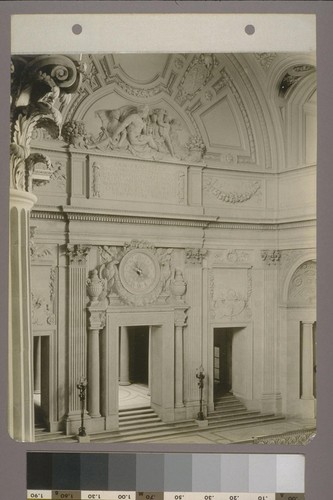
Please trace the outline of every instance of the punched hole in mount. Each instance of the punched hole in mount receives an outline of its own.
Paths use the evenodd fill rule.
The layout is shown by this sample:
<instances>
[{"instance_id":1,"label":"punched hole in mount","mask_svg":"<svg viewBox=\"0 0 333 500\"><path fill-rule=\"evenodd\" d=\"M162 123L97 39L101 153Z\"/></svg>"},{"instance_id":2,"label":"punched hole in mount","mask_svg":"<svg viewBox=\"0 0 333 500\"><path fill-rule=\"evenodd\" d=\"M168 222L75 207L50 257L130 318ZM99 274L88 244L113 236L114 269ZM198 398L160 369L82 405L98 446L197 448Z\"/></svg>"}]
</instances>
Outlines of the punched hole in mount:
<instances>
[{"instance_id":1,"label":"punched hole in mount","mask_svg":"<svg viewBox=\"0 0 333 500\"><path fill-rule=\"evenodd\" d=\"M79 24L75 24L72 26L72 30L73 34L77 35L81 34L82 30L82 26Z\"/></svg>"},{"instance_id":2,"label":"punched hole in mount","mask_svg":"<svg viewBox=\"0 0 333 500\"><path fill-rule=\"evenodd\" d=\"M255 27L252 25L250 24L246 26L244 30L245 30L246 34L251 35L253 35L255 32Z\"/></svg>"}]
</instances>

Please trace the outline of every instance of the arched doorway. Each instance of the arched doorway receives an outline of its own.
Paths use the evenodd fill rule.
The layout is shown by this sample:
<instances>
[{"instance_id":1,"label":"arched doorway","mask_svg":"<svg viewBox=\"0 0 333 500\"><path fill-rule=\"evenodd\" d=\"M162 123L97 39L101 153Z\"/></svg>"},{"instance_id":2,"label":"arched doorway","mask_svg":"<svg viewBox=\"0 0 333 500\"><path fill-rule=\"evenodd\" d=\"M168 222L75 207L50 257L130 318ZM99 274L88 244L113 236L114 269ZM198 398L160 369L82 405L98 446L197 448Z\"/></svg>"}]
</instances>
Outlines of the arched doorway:
<instances>
[{"instance_id":1,"label":"arched doorway","mask_svg":"<svg viewBox=\"0 0 333 500\"><path fill-rule=\"evenodd\" d=\"M290 279L287 297L287 341L288 345L287 356L287 370L288 374L287 397L288 403L287 408L288 414L303 418L314 418L316 414L316 384L315 380L316 364L316 265L314 260L308 260L297 267Z\"/></svg>"}]
</instances>

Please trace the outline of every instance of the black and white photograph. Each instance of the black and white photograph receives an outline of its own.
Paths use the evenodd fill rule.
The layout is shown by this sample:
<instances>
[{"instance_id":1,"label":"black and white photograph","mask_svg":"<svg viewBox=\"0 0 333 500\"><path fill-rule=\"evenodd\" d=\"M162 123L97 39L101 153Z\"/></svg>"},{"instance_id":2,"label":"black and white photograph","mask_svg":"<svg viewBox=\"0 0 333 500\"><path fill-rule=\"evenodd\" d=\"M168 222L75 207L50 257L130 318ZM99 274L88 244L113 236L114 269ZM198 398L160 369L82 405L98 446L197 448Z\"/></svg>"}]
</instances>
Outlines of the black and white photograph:
<instances>
[{"instance_id":1,"label":"black and white photograph","mask_svg":"<svg viewBox=\"0 0 333 500\"><path fill-rule=\"evenodd\" d=\"M17 441L64 443L83 443L306 444L316 435L316 193L317 133L316 60L314 52L138 53L42 53L11 55L11 124L9 342L9 435Z\"/></svg>"}]
</instances>

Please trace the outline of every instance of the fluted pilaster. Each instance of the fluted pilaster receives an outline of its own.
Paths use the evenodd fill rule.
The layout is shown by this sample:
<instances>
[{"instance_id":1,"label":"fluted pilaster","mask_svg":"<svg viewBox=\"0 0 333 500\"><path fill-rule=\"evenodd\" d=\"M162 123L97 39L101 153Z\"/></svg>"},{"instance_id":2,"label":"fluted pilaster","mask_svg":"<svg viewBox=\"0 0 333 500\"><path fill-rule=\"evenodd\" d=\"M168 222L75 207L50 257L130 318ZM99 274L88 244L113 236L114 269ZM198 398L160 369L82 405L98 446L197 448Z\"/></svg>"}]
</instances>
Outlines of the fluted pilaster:
<instances>
[{"instance_id":1,"label":"fluted pilaster","mask_svg":"<svg viewBox=\"0 0 333 500\"><path fill-rule=\"evenodd\" d=\"M80 401L78 397L76 386L81 377L87 377L87 344L86 307L86 278L87 274L86 265L89 248L78 245L68 245L67 253L69 260L69 293L68 302L69 314L68 339L68 415L79 414L80 410Z\"/></svg>"}]
</instances>

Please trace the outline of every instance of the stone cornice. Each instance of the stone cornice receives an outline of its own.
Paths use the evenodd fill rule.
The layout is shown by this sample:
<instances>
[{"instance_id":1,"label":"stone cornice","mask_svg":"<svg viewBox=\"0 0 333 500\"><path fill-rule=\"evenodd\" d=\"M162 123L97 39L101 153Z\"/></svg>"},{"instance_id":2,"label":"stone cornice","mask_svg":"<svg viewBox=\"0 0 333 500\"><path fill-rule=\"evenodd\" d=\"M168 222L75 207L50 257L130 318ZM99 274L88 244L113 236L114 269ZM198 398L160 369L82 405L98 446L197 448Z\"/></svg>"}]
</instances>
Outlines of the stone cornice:
<instances>
[{"instance_id":1,"label":"stone cornice","mask_svg":"<svg viewBox=\"0 0 333 500\"><path fill-rule=\"evenodd\" d=\"M137 224L158 225L207 228L226 229L263 230L292 229L298 228L315 227L316 223L315 219L300 221L292 221L276 223L269 222L265 223L247 222L236 222L220 221L215 218L204 217L202 218L186 218L186 215L182 218L144 216L138 215L123 215L99 213L78 212L77 209L62 211L55 211L46 207L43 209L36 209L31 212L31 219L52 220L57 220L65 222L77 221L84 222L92 222L130 224Z\"/></svg>"}]
</instances>

